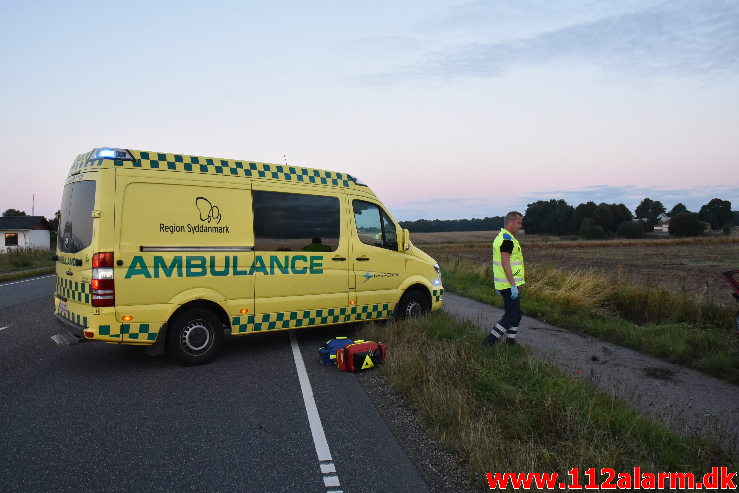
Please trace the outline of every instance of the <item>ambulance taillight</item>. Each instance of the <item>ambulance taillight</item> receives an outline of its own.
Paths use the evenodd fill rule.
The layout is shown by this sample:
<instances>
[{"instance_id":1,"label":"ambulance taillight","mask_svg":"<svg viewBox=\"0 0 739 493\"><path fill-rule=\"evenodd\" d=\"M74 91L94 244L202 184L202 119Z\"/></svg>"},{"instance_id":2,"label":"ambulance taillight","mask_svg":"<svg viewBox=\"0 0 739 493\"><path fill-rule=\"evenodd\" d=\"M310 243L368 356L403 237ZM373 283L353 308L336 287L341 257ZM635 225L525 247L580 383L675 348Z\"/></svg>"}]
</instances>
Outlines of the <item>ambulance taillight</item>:
<instances>
[{"instance_id":1,"label":"ambulance taillight","mask_svg":"<svg viewBox=\"0 0 739 493\"><path fill-rule=\"evenodd\" d=\"M114 266L114 256L112 252L101 252L93 255L92 264L92 279L91 283L92 303L92 307L101 307L114 306L115 302L115 292L113 266Z\"/></svg>"}]
</instances>

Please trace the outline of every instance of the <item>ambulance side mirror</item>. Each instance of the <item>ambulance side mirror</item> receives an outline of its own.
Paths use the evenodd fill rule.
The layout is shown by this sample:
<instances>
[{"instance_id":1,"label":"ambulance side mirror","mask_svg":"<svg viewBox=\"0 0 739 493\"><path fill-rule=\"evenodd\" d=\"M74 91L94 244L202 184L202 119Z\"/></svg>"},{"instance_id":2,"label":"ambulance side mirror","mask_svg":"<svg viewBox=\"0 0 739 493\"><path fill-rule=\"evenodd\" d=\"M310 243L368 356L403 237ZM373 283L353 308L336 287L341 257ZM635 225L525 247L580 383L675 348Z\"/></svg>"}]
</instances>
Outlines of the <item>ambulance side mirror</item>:
<instances>
[{"instance_id":1,"label":"ambulance side mirror","mask_svg":"<svg viewBox=\"0 0 739 493\"><path fill-rule=\"evenodd\" d=\"M406 251L411 248L410 236L410 232L407 228L402 230L401 239L401 251Z\"/></svg>"}]
</instances>

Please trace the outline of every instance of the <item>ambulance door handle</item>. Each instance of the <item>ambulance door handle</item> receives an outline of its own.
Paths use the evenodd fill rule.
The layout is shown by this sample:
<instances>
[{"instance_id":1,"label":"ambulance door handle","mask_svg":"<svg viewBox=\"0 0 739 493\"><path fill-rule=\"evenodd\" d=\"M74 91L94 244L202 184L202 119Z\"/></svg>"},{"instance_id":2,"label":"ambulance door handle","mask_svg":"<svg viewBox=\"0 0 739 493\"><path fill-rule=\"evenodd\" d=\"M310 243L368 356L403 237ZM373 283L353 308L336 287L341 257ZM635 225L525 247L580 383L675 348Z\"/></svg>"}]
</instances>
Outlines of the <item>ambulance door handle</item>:
<instances>
[{"instance_id":1,"label":"ambulance door handle","mask_svg":"<svg viewBox=\"0 0 739 493\"><path fill-rule=\"evenodd\" d=\"M337 261L346 261L346 258L344 257L333 257L332 260Z\"/></svg>"},{"instance_id":2,"label":"ambulance door handle","mask_svg":"<svg viewBox=\"0 0 739 493\"><path fill-rule=\"evenodd\" d=\"M356 260L359 261L368 261L371 260L367 257L357 257Z\"/></svg>"}]
</instances>

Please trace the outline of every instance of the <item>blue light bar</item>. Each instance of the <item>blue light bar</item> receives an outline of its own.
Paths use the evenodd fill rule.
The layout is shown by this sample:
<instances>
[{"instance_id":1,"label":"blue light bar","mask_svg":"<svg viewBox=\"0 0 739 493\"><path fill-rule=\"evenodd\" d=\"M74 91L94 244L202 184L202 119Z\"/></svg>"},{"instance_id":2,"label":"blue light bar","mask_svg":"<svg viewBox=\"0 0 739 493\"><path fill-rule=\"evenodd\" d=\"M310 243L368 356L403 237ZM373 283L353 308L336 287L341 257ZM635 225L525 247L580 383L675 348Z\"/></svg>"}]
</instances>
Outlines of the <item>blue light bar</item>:
<instances>
[{"instance_id":1,"label":"blue light bar","mask_svg":"<svg viewBox=\"0 0 739 493\"><path fill-rule=\"evenodd\" d=\"M100 149L102 150L98 151L97 156L99 158L115 158L116 156L116 151L111 149Z\"/></svg>"},{"instance_id":2,"label":"blue light bar","mask_svg":"<svg viewBox=\"0 0 739 493\"><path fill-rule=\"evenodd\" d=\"M89 160L102 159L112 159L130 161L135 160L128 151L124 149L112 148L96 148L91 154Z\"/></svg>"}]
</instances>

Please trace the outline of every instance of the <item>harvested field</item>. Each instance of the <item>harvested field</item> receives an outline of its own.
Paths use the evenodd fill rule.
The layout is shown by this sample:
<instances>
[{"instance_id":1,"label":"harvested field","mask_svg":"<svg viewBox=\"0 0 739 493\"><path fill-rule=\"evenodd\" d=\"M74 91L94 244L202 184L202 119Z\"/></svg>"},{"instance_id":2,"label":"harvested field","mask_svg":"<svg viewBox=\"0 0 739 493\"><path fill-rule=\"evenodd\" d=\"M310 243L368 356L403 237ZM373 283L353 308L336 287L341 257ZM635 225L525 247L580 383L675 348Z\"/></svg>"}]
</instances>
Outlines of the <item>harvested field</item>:
<instances>
[{"instance_id":1,"label":"harvested field","mask_svg":"<svg viewBox=\"0 0 739 493\"><path fill-rule=\"evenodd\" d=\"M723 237L692 239L662 239L595 241L570 241L549 237L519 235L527 264L548 264L568 270L593 270L609 276L624 278L638 285L661 287L674 291L692 291L697 298L719 305L734 307L736 303L729 287L721 273L728 270L739 269L739 238ZM460 233L412 233L412 241L432 255L451 254L475 261L486 262L490 260L490 242L498 232L464 232Z\"/></svg>"}]
</instances>

